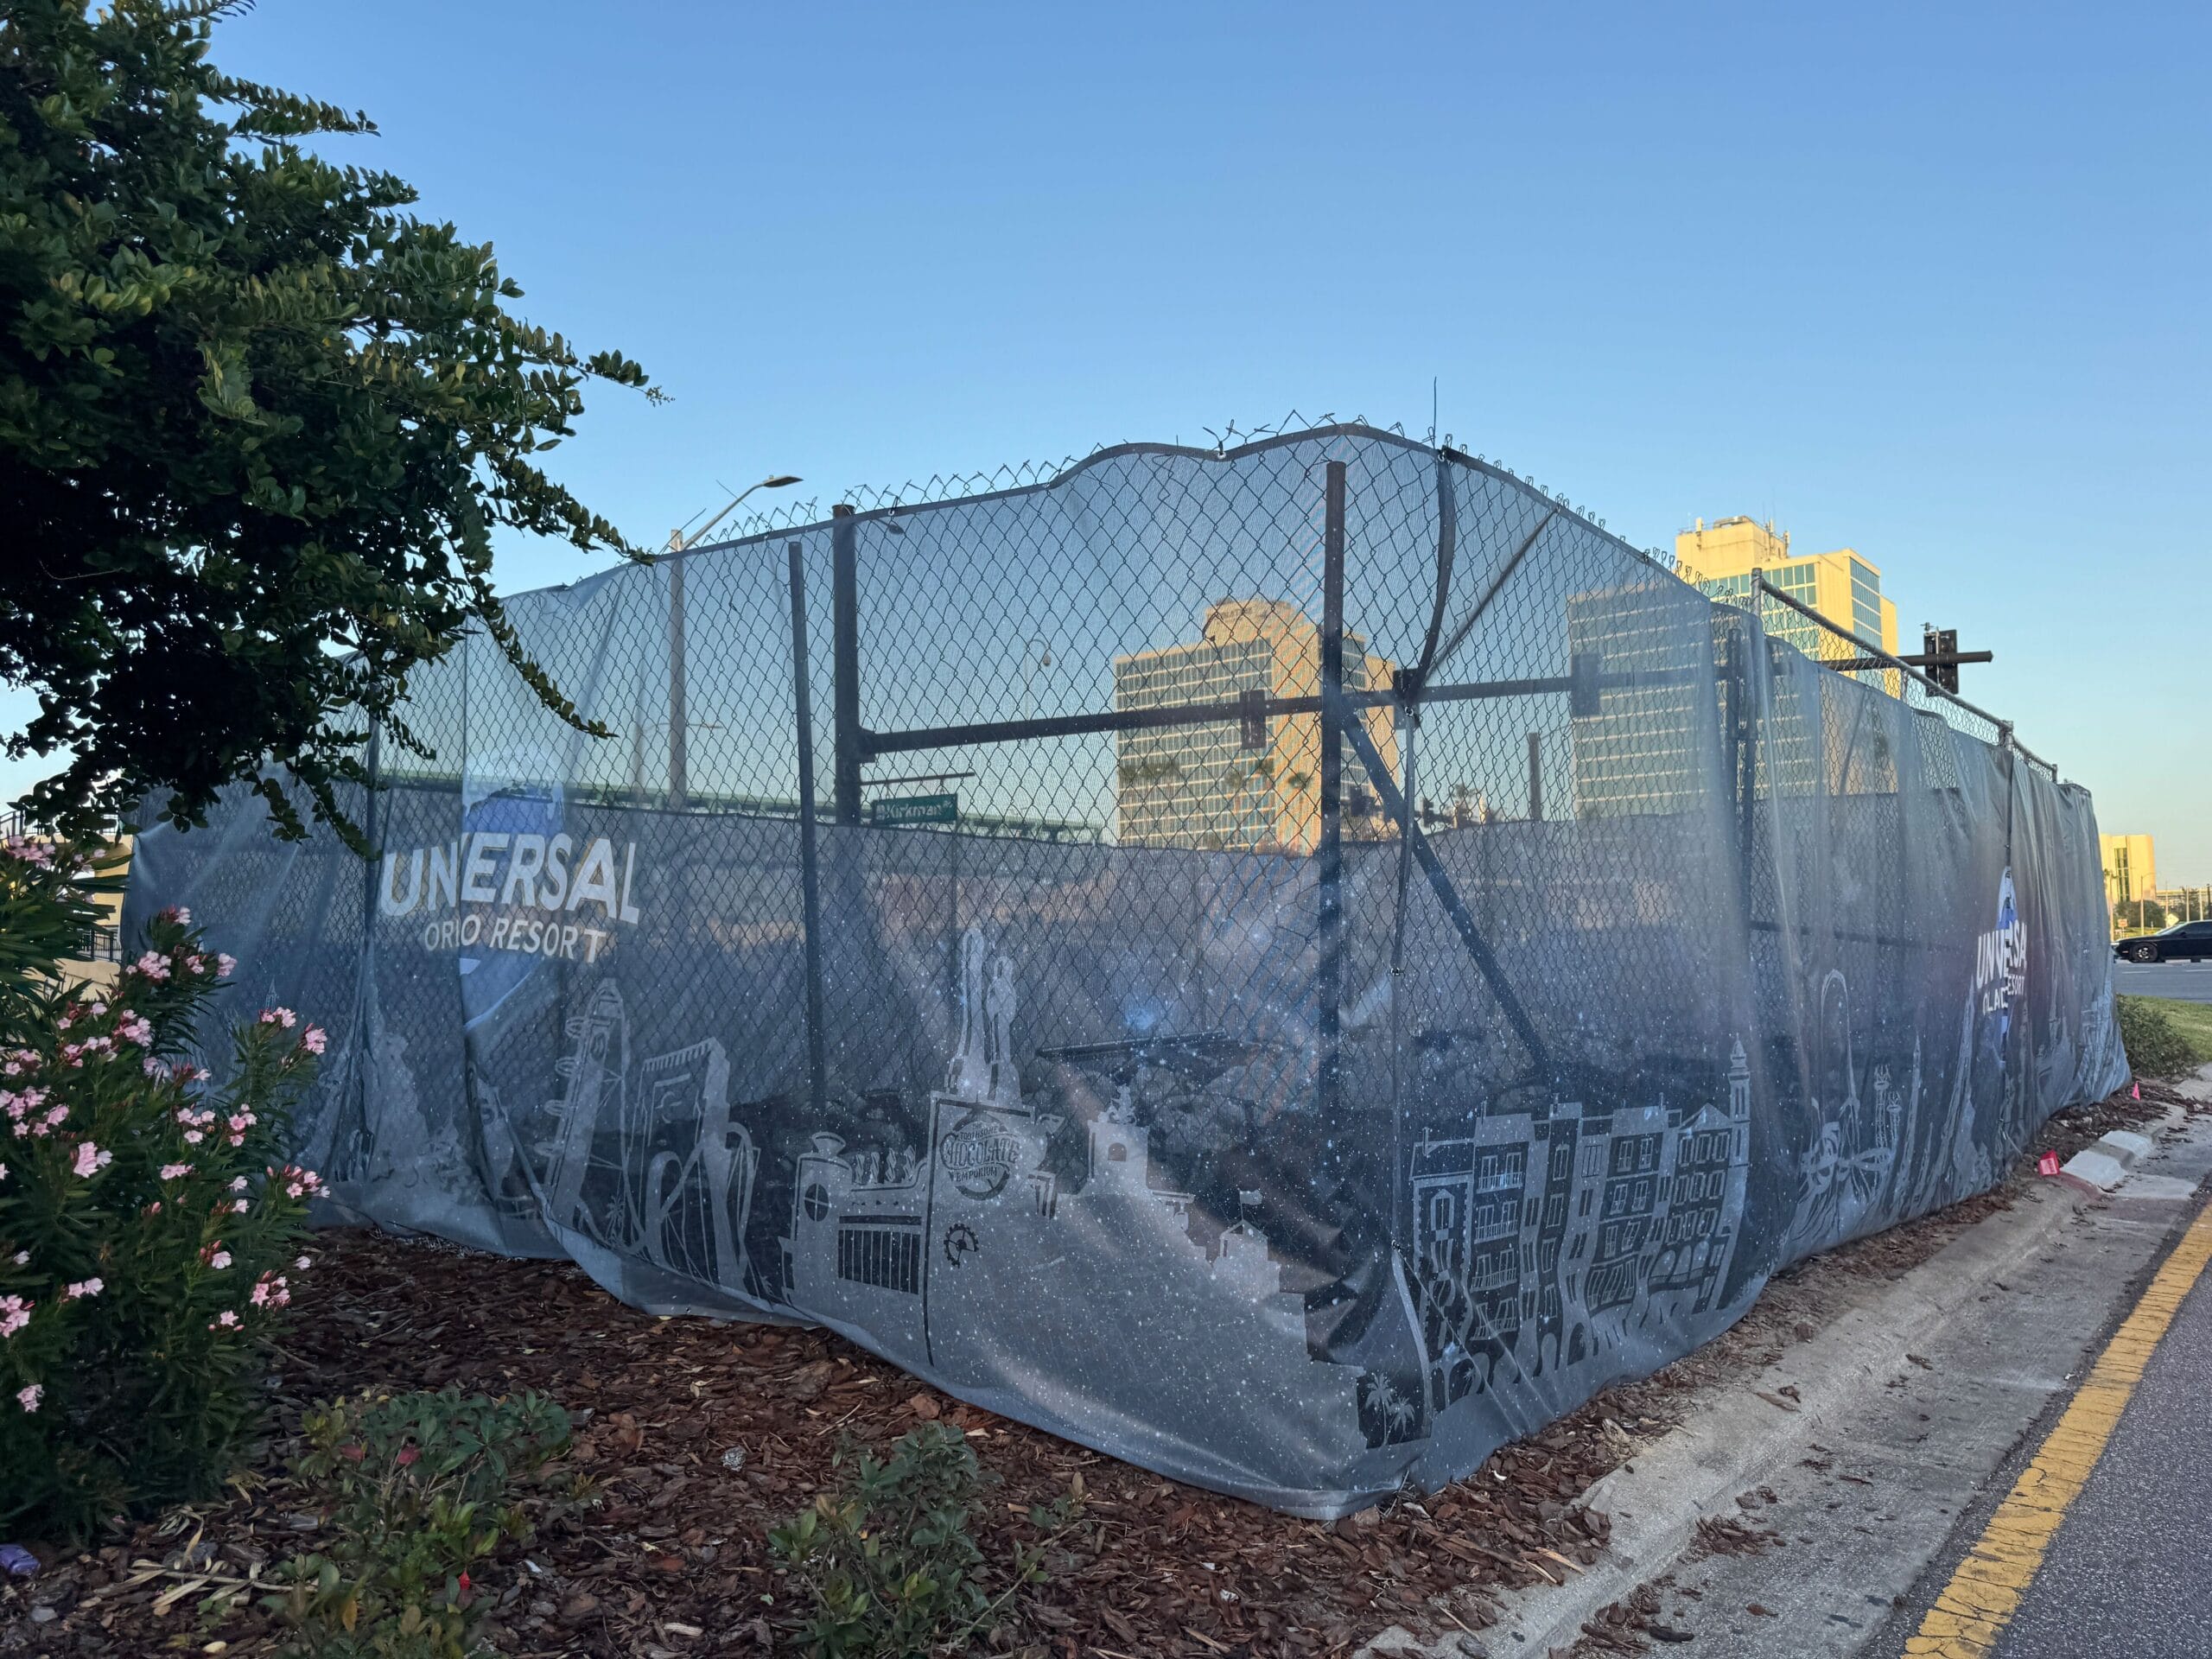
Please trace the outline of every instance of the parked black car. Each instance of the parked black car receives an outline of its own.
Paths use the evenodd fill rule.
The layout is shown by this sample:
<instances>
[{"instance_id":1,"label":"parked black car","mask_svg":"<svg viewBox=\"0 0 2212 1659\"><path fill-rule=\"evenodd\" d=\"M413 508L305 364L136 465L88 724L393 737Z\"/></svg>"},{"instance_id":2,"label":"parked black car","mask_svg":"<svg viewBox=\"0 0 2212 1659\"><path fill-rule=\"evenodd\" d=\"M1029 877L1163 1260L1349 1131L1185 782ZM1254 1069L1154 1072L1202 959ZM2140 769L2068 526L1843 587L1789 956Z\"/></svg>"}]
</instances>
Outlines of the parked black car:
<instances>
[{"instance_id":1,"label":"parked black car","mask_svg":"<svg viewBox=\"0 0 2212 1659\"><path fill-rule=\"evenodd\" d=\"M2115 941L2113 948L2117 958L2141 963L2182 960L2202 961L2212 957L2212 920L2180 923L2153 935Z\"/></svg>"}]
</instances>

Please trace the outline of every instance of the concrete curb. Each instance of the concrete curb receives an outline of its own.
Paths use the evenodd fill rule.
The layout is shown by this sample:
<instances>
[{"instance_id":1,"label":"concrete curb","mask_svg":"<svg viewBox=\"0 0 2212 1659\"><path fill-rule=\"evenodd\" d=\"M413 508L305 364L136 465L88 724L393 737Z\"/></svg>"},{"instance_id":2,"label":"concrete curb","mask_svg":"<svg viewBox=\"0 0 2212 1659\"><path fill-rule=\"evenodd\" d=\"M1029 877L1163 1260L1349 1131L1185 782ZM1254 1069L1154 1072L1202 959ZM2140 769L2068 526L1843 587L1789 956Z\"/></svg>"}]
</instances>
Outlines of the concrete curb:
<instances>
[{"instance_id":1,"label":"concrete curb","mask_svg":"<svg viewBox=\"0 0 2212 1659\"><path fill-rule=\"evenodd\" d=\"M1482 1649L1499 1659L1539 1659L1580 1639L1582 1623L1674 1562L1708 1515L1738 1516L1736 1494L1759 1484L1760 1471L1795 1459L1823 1423L1894 1378L1945 1322L2008 1275L2025 1277L2033 1257L2051 1249L2060 1229L2082 1210L2077 1192L2104 1198L2107 1191L2065 1180L2030 1187L2022 1202L1974 1225L1872 1300L1847 1312L1812 1339L1789 1349L1767 1370L1722 1393L1629 1463L1593 1484L1578 1501L1611 1517L1609 1550L1592 1567L1557 1586L1541 1586L1507 1596L1500 1621L1481 1633ZM1430 1647L1395 1625L1360 1649L1361 1655L1455 1655L1472 1651L1455 1632ZM2138 1162L2158 1161L2153 1143L2139 1135L2101 1153L2128 1174Z\"/></svg>"},{"instance_id":2,"label":"concrete curb","mask_svg":"<svg viewBox=\"0 0 2212 1659\"><path fill-rule=\"evenodd\" d=\"M2137 1164L2152 1154L2154 1144L2145 1136L2127 1131L2110 1131L2091 1146L2078 1153L2062 1167L2058 1178L2075 1189L2094 1197L2108 1193L2126 1180Z\"/></svg>"}]
</instances>

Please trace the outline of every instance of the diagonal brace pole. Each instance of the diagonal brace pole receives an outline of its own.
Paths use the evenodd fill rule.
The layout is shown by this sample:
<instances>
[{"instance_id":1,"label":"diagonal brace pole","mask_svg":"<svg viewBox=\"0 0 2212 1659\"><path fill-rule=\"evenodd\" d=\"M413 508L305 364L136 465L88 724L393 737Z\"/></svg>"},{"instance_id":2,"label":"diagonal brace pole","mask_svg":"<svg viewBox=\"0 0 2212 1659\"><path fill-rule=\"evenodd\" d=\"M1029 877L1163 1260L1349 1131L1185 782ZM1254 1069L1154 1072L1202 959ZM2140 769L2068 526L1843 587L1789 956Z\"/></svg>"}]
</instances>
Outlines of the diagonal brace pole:
<instances>
[{"instance_id":1,"label":"diagonal brace pole","mask_svg":"<svg viewBox=\"0 0 2212 1659\"><path fill-rule=\"evenodd\" d=\"M1475 926L1471 918L1425 835L1417 825L1362 719L1345 718L1342 728L1381 798L1385 812L1399 823L1419 863L1471 957L1485 978L1513 1030L1529 1052L1539 1074L1548 1074L1551 1065L1544 1042L1509 982L1493 952Z\"/></svg>"}]
</instances>

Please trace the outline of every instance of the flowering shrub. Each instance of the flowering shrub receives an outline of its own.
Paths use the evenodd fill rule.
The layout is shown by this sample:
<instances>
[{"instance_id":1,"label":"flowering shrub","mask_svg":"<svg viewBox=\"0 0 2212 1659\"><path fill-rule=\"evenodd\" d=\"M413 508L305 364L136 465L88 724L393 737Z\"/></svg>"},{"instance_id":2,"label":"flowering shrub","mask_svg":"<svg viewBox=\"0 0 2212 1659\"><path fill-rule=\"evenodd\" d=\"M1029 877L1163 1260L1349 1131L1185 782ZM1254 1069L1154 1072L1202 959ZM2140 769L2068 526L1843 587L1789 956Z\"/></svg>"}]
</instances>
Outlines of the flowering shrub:
<instances>
[{"instance_id":1,"label":"flowering shrub","mask_svg":"<svg viewBox=\"0 0 2212 1659\"><path fill-rule=\"evenodd\" d=\"M533 1530L532 1511L555 1514L589 1496L582 1483L544 1467L570 1443L570 1419L557 1404L535 1393L495 1400L448 1390L339 1401L305 1419L306 1452L292 1465L305 1496L329 1511L329 1552L292 1558L273 1577L283 1588L263 1601L289 1630L280 1659L460 1659L484 1650L471 1629L490 1604L472 1579L503 1544L526 1542ZM561 1485L567 1492L542 1491L532 1504L529 1489Z\"/></svg>"},{"instance_id":2,"label":"flowering shrub","mask_svg":"<svg viewBox=\"0 0 2212 1659\"><path fill-rule=\"evenodd\" d=\"M165 911L149 925L143 950L105 995L62 984L46 963L0 956L0 1530L80 1535L116 1513L216 1491L258 1419L264 1352L304 1271L305 1210L319 1179L279 1161L289 1108L311 1078L322 1035L286 1009L271 1010L235 1033L231 1078L219 1086L188 1058L197 1020L232 964L202 948L186 913ZM52 957L72 952L67 921L89 910L75 884L82 861L72 853L15 842L0 844L0 924L50 941Z\"/></svg>"},{"instance_id":3,"label":"flowering shrub","mask_svg":"<svg viewBox=\"0 0 2212 1659\"><path fill-rule=\"evenodd\" d=\"M768 1551L808 1617L794 1635L809 1659L900 1659L943 1651L965 1653L1012 1611L1016 1597L1046 1578L1046 1547L1081 1521L1085 1503L1079 1475L1064 1497L1028 1510L1028 1521L1041 1536L1036 1544L1014 1543L1011 1560L995 1573L971 1530L993 1476L983 1470L961 1431L931 1421L900 1437L885 1460L848 1440L834 1460L843 1474L839 1491L819 1493L813 1505L767 1533Z\"/></svg>"}]
</instances>

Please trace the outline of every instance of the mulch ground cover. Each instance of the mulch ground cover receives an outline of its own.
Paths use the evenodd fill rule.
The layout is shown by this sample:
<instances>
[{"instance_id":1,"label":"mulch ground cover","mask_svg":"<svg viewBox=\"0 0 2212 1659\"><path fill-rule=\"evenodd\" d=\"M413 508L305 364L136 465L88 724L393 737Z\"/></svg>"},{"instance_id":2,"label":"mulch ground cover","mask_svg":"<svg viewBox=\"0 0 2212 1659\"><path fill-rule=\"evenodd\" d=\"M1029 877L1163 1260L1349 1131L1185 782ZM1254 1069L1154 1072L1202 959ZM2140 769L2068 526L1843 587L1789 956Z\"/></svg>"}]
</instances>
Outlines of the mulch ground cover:
<instances>
[{"instance_id":1,"label":"mulch ground cover","mask_svg":"<svg viewBox=\"0 0 2212 1659\"><path fill-rule=\"evenodd\" d=\"M224 1505L171 1513L89 1552L42 1554L39 1576L0 1585L0 1653L29 1655L262 1654L273 1647L273 1626L248 1594L219 1618L200 1612L204 1597L265 1575L283 1558L314 1548L321 1522L281 1471L303 1408L338 1394L438 1388L548 1393L580 1420L572 1465L596 1482L602 1500L503 1555L483 1588L500 1599L489 1636L510 1656L665 1656L787 1652L797 1609L766 1549L765 1534L835 1482L831 1455L847 1436L879 1449L926 1420L960 1427L996 1480L978 1536L995 1560L1031 1540L1027 1513L1082 1484L1086 1517L1052 1549L1049 1577L993 1631L985 1649L1061 1659L1345 1654L1394 1622L1437 1637L1482 1629L1503 1588L1562 1579L1598 1559L1608 1519L1577 1501L1588 1486L1686 1413L1695 1392L1743 1378L1846 1307L1867 1281L1896 1278L2017 1192L2044 1146L2067 1154L2109 1128L2143 1122L2180 1098L2146 1084L2140 1103L2121 1096L2054 1119L2004 1186L1942 1213L1787 1270L1728 1335L1648 1379L1608 1390L1451 1487L1324 1526L1184 1486L956 1402L836 1337L819 1331L653 1318L620 1305L569 1265L512 1261L365 1230L329 1233L272 1386L276 1429L263 1465ZM1607 1643L1635 1642L1649 1610L1608 1610Z\"/></svg>"}]
</instances>

